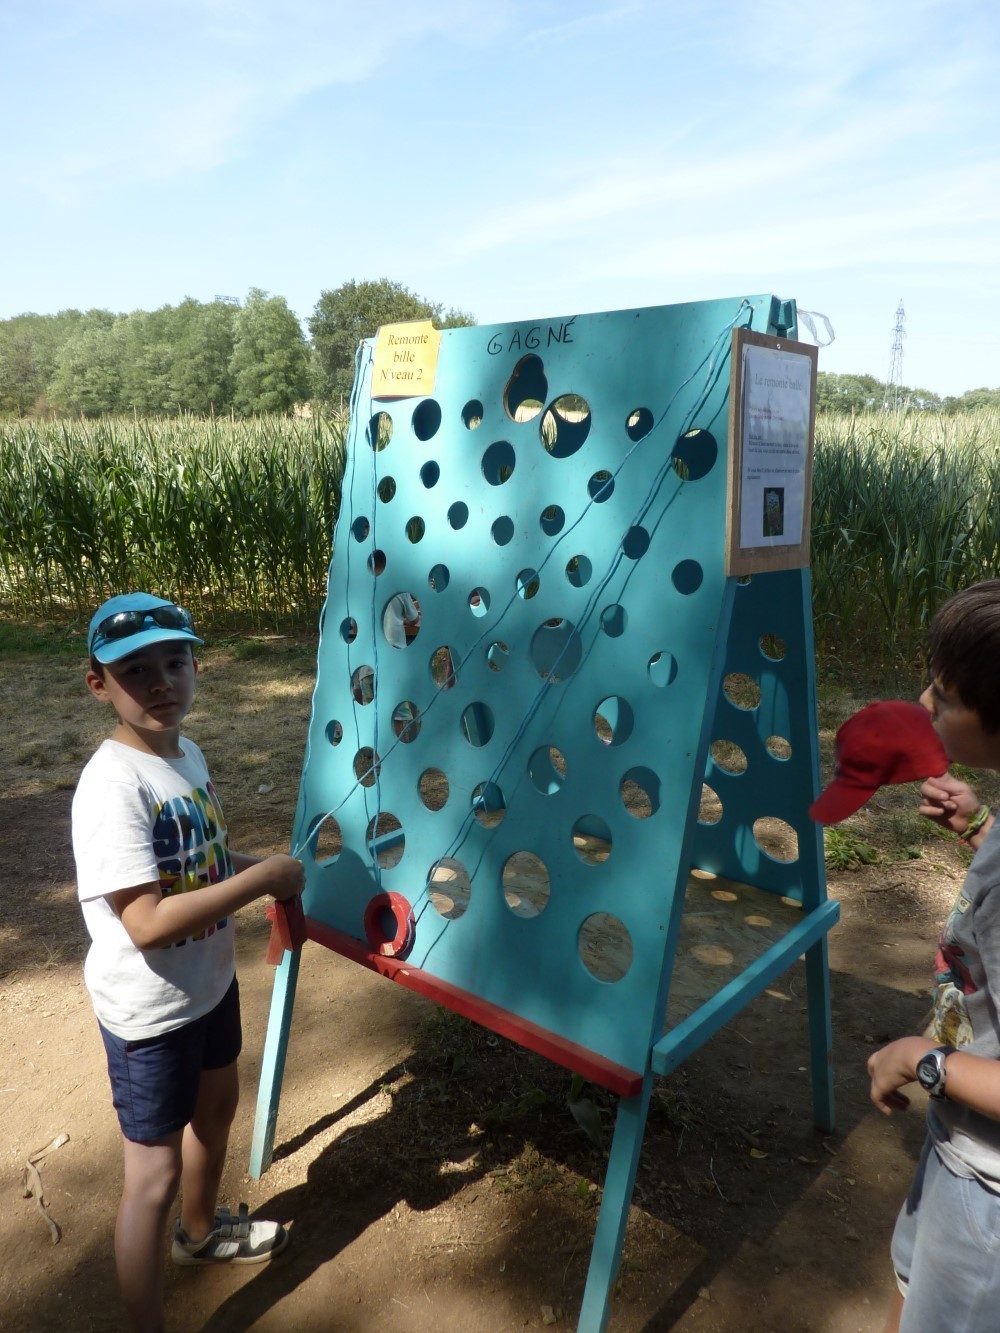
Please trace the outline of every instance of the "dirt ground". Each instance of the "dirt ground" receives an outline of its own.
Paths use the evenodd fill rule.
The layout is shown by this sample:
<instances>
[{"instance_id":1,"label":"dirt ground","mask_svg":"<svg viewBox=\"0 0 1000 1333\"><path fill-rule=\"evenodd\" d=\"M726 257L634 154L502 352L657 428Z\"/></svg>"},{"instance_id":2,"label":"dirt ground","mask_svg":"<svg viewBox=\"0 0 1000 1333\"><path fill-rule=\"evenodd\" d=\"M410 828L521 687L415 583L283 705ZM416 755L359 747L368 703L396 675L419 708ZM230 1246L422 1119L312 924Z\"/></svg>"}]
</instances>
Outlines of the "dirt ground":
<instances>
[{"instance_id":1,"label":"dirt ground","mask_svg":"<svg viewBox=\"0 0 1000 1333\"><path fill-rule=\"evenodd\" d=\"M417 1333L576 1326L608 1150L592 1144L567 1109L568 1073L314 945L305 947L277 1129L275 1162L259 1182L247 1175L256 1087L273 974L264 961L268 927L260 905L242 911L237 933L244 1016L243 1102L233 1136L223 1196L292 1227L289 1251L265 1269L168 1271L168 1324L173 1331L413 1329ZM614 1331L874 1333L892 1293L887 1243L922 1137L921 1095L908 1114L885 1120L870 1107L864 1065L872 1046L920 1027L926 1011L934 940L964 871L962 850L913 817L914 788L891 790L846 826L874 849L848 870L830 871L830 891L842 904L842 921L830 937L838 1129L827 1138L812 1128L803 971L792 969L655 1090L610 1325ZM81 975L85 936L76 902L69 842L69 810L75 776L107 727L102 710L85 695L79 659L0 659L0 1020L0 1328L86 1331L122 1328L112 1262L112 1235L121 1175L119 1139L103 1066L103 1052ZM206 649L196 705L186 728L207 752L237 849L258 854L287 849L315 667L310 646L275 639ZM63 1133L69 1138L39 1163L48 1212L62 1234L56 1245L34 1199L22 1197L22 1171L29 1156ZM862 702L844 695L823 722L827 746L837 723ZM609 1138L615 1099L591 1090Z\"/></svg>"}]
</instances>

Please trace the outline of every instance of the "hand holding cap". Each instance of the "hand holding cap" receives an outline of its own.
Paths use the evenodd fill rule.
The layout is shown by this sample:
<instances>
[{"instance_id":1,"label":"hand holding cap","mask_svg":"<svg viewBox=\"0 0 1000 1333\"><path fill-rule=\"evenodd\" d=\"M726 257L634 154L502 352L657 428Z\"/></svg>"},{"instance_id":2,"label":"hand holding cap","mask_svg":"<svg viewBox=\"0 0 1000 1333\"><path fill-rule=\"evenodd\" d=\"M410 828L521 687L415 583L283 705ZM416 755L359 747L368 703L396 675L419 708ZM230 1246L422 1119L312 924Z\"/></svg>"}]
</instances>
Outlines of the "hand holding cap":
<instances>
[{"instance_id":1,"label":"hand holding cap","mask_svg":"<svg viewBox=\"0 0 1000 1333\"><path fill-rule=\"evenodd\" d=\"M824 824L837 823L857 811L881 786L921 780L943 774L948 768L948 757L933 727L929 713L919 704L902 701L872 702L847 720L836 733L836 777L811 806L809 813L815 821Z\"/></svg>"}]
</instances>

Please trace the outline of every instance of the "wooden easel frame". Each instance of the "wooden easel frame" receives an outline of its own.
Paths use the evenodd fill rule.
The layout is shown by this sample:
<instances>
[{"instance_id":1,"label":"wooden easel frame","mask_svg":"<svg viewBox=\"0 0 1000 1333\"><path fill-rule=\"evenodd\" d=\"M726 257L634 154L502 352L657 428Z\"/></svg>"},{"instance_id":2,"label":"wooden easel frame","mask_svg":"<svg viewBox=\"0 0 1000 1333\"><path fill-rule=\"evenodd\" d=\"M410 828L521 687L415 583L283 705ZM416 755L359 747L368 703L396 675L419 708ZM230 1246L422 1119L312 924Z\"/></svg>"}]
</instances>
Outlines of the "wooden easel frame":
<instances>
[{"instance_id":1,"label":"wooden easel frame","mask_svg":"<svg viewBox=\"0 0 1000 1333\"><path fill-rule=\"evenodd\" d=\"M596 395L602 395L608 420L616 418L631 445L620 439L618 447L628 451L656 427L651 410L631 410L636 403L659 402L666 389L662 368L671 347L681 345L706 379L693 408L673 401L687 381L676 371L678 384L659 421L667 447L659 452L663 475L657 479L658 508L650 510L647 471L619 478L617 500L633 493L627 514L652 512L647 539L657 541L672 573L669 615L662 606L661 578L650 576L644 601L635 589L636 606L647 613L635 615L636 642L645 645L633 662L633 694L643 701L649 723L669 718L672 729L663 742L673 744L672 797L657 836L655 869L645 845L637 839L620 838L616 865L627 865L630 853L637 867L624 894L625 874L614 881L619 897L634 908L658 913L659 930L646 934L657 946L633 962L628 976L643 976L646 984L635 1013L625 1064L612 1067L621 1046L586 1023L557 1030L550 1020L548 1000L511 1007L508 997L523 998L513 984L505 990L494 985L498 976L532 981L524 937L512 937L523 925L496 897L478 901L499 904L496 913L484 917L492 934L493 953L480 949L459 953L462 925L456 933L455 960L484 959L486 969L441 966L449 925L428 916L430 942L415 957L385 957L360 921L361 890L354 897L321 893L321 877L329 872L309 847L310 828L317 829L331 806L321 782L315 792L306 784L307 758L297 821L316 886L314 903L306 899L307 937L432 998L617 1092L620 1097L578 1327L582 1333L601 1333L607 1325L655 1076L669 1073L803 955L805 959L814 1120L825 1133L834 1126L831 1013L826 934L838 918L838 903L827 899L821 830L808 817L808 805L818 791L819 765L814 675L808 540L815 388L816 350L784 337L780 331L795 327L794 305L766 295L732 302L706 302L687 307L618 312L549 322L543 335L541 325L501 326L486 339L480 329L448 330L438 373L438 397L466 409L451 412L449 427L441 433L456 460L465 460L465 472L452 479L453 492L474 498L489 480L466 443L471 418L478 424L488 413L487 438L516 430L537 431L518 421L501 386L513 383L522 348L543 347L554 379L557 373L565 380L576 364L593 369ZM743 380L744 349L749 344L780 352L803 352L810 357L809 408L802 472L793 461L795 438L803 414L792 401L785 421L795 427L775 442L775 452L788 451L788 472L803 489L801 543L744 549L739 544L745 398ZM664 1030L681 931L688 880L693 868L731 879L735 883L801 904L801 919L682 1020ZM349 569L363 578L371 556L364 542L376 540L365 521L361 538L351 523L355 513L363 519L380 514L375 499L379 468L376 396L366 389L364 381L352 404L356 428L349 460L362 451L364 470L347 469L346 498L338 522L338 563L331 566L330 605L345 605ZM299 953L286 949L276 974L262 1064L250 1165L251 1175L258 1179L271 1161L280 1094L299 967ZM518 444L520 464L513 486L524 485L534 505L534 478L550 476L544 484L551 487L556 475L545 470L558 465L583 495L601 474L593 474L594 458L587 450L568 449L555 457L525 433ZM356 718L358 701L348 702L351 637L326 635L331 692L324 712L315 709L311 732L320 751L325 741L337 746L327 730L341 700ZM797 835L798 859L788 863L771 858L755 839L754 824L761 817L778 817ZM621 559L625 547L603 509L590 531L591 553L600 549L620 572L622 594L631 575ZM773 336L737 330L733 337L728 412L725 402L724 352L734 320L751 320L760 306ZM454 547L467 567L473 558L492 569L494 582L514 572L504 564L503 543L479 543L474 556ZM741 747L749 762L746 774L723 769L713 757L712 744L719 737ZM749 708L726 695L725 681L735 674L759 681L760 703ZM665 658L672 660L671 672L680 674L677 697L656 703L653 691L671 684L650 674L652 666ZM426 441L413 419L420 407L396 408L401 430L396 438L414 449ZM703 823L698 816L702 787L707 780L719 796L724 813L716 823ZM426 821L416 806L415 783L396 785L398 799L410 802L417 818L411 823L410 852L415 850ZM410 542L401 525L391 530L381 521L390 558L394 552L409 569ZM424 503L428 483L414 471L408 482L400 484L400 494L415 497L413 513ZM526 674L521 684L511 678L504 699L520 687L523 707L532 701L538 684ZM580 760L582 770L603 781L603 748ZM468 608L463 596L448 609L441 602L438 622L445 628ZM355 846L375 845L364 824L369 812L365 806L364 817L355 813ZM621 674L620 652L599 640L599 648L607 650L606 670ZM771 737L787 738L792 758L786 763L767 743ZM608 343L617 347L628 376L609 369ZM560 974L568 987L583 975L578 952L572 968ZM341 764L351 782L350 751L347 746L328 762ZM533 827L542 829L549 813L526 805ZM586 1004L571 1015L598 1016L591 992L585 992ZM529 629L515 627L523 653L529 653ZM385 668L389 702L402 696L391 693L393 660ZM428 836L428 851L439 857L439 835ZM714 465L728 449L730 471ZM510 961L506 975L494 963L498 956ZM364 417L369 416L367 446L361 445ZM781 654L771 656L772 639L785 646ZM537 998L534 986L524 986L527 999ZM671 658L670 642L681 648L678 659ZM362 880L360 889L370 895L374 886ZM507 953L500 953L500 939L508 939ZM578 866L571 864L574 885L579 877ZM435 602L424 609L429 624ZM457 690L446 699L456 709ZM353 873L351 862L344 873L345 884ZM465 926L476 925L476 917L466 917ZM564 896L550 911L572 900ZM432 638L433 643L453 642L450 638ZM722 439L728 421L731 439ZM479 670L489 671L480 654ZM671 522L660 523L669 508ZM430 953L441 942L443 954ZM725 512L725 542L720 530ZM434 732L428 723L423 739ZM465 539L448 537L448 545ZM594 897L595 906L608 900Z\"/></svg>"}]
</instances>

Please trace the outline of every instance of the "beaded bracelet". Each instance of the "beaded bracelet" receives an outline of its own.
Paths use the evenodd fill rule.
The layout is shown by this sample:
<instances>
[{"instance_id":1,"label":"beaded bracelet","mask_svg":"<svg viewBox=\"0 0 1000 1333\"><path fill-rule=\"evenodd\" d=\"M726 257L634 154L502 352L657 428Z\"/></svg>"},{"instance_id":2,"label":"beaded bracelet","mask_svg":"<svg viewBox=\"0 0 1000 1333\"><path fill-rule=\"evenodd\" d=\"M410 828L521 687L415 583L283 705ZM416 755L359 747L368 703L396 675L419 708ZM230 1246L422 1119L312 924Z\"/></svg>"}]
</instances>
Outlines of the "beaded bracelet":
<instances>
[{"instance_id":1,"label":"beaded bracelet","mask_svg":"<svg viewBox=\"0 0 1000 1333\"><path fill-rule=\"evenodd\" d=\"M987 821L993 813L989 807L984 804L969 818L966 829L959 837L959 842L968 843L974 836L980 832Z\"/></svg>"}]
</instances>

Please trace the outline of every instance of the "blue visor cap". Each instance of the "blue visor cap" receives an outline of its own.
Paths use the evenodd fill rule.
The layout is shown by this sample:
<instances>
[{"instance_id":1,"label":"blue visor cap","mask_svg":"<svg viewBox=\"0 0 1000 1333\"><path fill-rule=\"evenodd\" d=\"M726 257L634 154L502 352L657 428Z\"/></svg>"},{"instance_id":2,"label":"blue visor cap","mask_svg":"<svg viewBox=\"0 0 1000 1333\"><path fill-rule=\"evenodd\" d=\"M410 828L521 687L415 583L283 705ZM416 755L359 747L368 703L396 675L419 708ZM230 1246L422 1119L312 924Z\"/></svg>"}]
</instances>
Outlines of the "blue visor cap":
<instances>
[{"instance_id":1,"label":"blue visor cap","mask_svg":"<svg viewBox=\"0 0 1000 1333\"><path fill-rule=\"evenodd\" d=\"M171 602L142 592L118 595L106 601L92 616L88 634L88 653L99 663L110 664L154 644L172 641L189 642L192 646L205 643L195 634L191 614Z\"/></svg>"}]
</instances>

